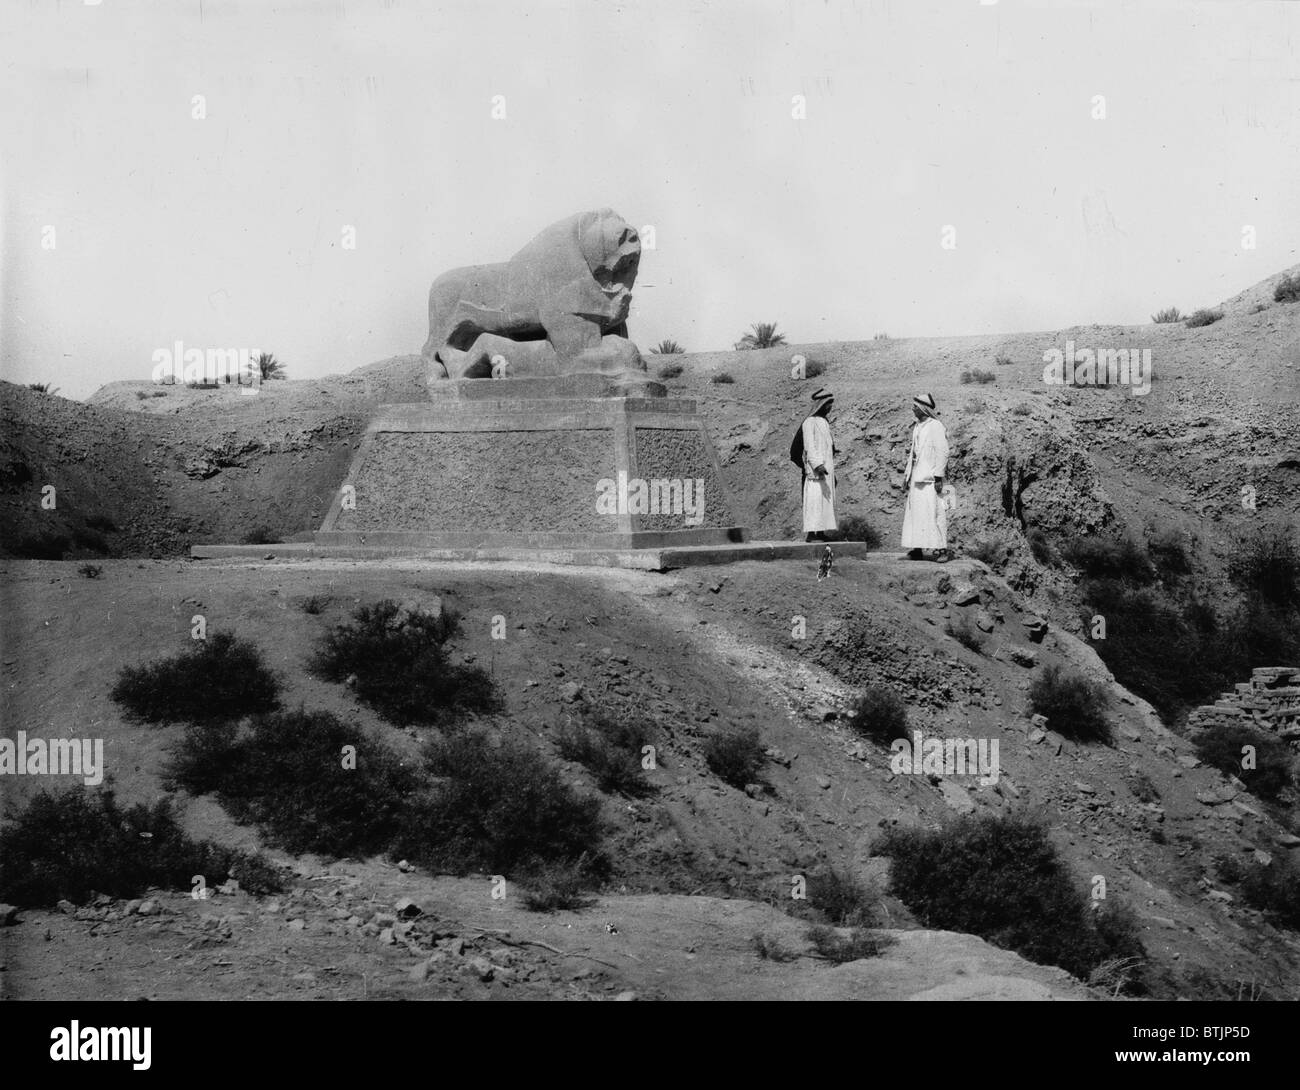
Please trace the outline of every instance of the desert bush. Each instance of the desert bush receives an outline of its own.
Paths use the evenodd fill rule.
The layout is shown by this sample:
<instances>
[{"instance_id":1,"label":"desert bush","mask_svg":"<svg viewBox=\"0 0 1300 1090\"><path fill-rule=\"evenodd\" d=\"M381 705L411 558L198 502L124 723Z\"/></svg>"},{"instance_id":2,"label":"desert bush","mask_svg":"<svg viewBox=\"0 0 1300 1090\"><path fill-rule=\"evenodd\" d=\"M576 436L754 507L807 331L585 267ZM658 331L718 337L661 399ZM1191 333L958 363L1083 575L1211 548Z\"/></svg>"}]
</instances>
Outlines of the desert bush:
<instances>
[{"instance_id":1,"label":"desert bush","mask_svg":"<svg viewBox=\"0 0 1300 1090\"><path fill-rule=\"evenodd\" d=\"M1151 321L1156 324L1166 324L1175 323L1183 320L1183 316L1177 307L1169 307L1159 311L1151 316Z\"/></svg>"},{"instance_id":2,"label":"desert bush","mask_svg":"<svg viewBox=\"0 0 1300 1090\"><path fill-rule=\"evenodd\" d=\"M736 730L720 731L711 735L705 743L705 757L707 765L712 772L726 783L741 790L747 785L757 782L766 761L766 756L757 729L745 728Z\"/></svg>"},{"instance_id":3,"label":"desert bush","mask_svg":"<svg viewBox=\"0 0 1300 1090\"><path fill-rule=\"evenodd\" d=\"M1038 564L1045 566L1053 566L1059 562L1059 556L1051 537L1044 531L1035 527L1026 530L1026 539L1032 555Z\"/></svg>"},{"instance_id":4,"label":"desert bush","mask_svg":"<svg viewBox=\"0 0 1300 1090\"><path fill-rule=\"evenodd\" d=\"M1282 793L1294 783L1293 758L1289 745L1273 735L1244 724L1216 724L1199 731L1193 741L1200 759L1227 775L1235 776L1258 798L1276 802ZM1243 768L1243 746L1254 746L1254 769Z\"/></svg>"},{"instance_id":5,"label":"desert bush","mask_svg":"<svg viewBox=\"0 0 1300 1090\"><path fill-rule=\"evenodd\" d=\"M879 548L881 544L880 532L862 516L849 514L837 517L838 529L828 534L831 541L864 542L872 549Z\"/></svg>"},{"instance_id":6,"label":"desert bush","mask_svg":"<svg viewBox=\"0 0 1300 1090\"><path fill-rule=\"evenodd\" d=\"M311 615L320 615L331 603L333 599L330 594L313 594L305 597L299 601L298 605L302 612Z\"/></svg>"},{"instance_id":7,"label":"desert bush","mask_svg":"<svg viewBox=\"0 0 1300 1090\"><path fill-rule=\"evenodd\" d=\"M962 612L945 626L945 633L954 638L963 646L976 653L982 653L986 641L985 636L975 625L967 612Z\"/></svg>"},{"instance_id":8,"label":"desert bush","mask_svg":"<svg viewBox=\"0 0 1300 1090\"><path fill-rule=\"evenodd\" d=\"M1122 580L1138 584L1151 583L1155 577L1155 571L1144 549L1130 538L1089 537L1075 538L1060 551L1064 559L1089 577Z\"/></svg>"},{"instance_id":9,"label":"desert bush","mask_svg":"<svg viewBox=\"0 0 1300 1090\"><path fill-rule=\"evenodd\" d=\"M734 384L735 380L728 372L719 372L711 377L711 383L716 384Z\"/></svg>"},{"instance_id":10,"label":"desert bush","mask_svg":"<svg viewBox=\"0 0 1300 1090\"><path fill-rule=\"evenodd\" d=\"M656 354L671 355L684 353L685 349L679 343L671 339L663 339L658 345L651 347L651 353Z\"/></svg>"},{"instance_id":11,"label":"desert bush","mask_svg":"<svg viewBox=\"0 0 1300 1090\"><path fill-rule=\"evenodd\" d=\"M1229 577L1247 593L1279 606L1300 605L1300 535L1294 525L1264 523L1241 535L1229 564Z\"/></svg>"},{"instance_id":12,"label":"desert bush","mask_svg":"<svg viewBox=\"0 0 1300 1090\"><path fill-rule=\"evenodd\" d=\"M984 401L977 399L971 399L962 406L962 412L974 415L985 413L987 406Z\"/></svg>"},{"instance_id":13,"label":"desert bush","mask_svg":"<svg viewBox=\"0 0 1300 1090\"><path fill-rule=\"evenodd\" d=\"M1179 714L1248 675L1253 664L1291 660L1300 654L1300 621L1293 615L1262 602L1245 603L1221 625L1211 607L1193 597L1180 607L1177 601L1148 587L1138 587L1113 579L1084 579L1079 588L1087 609L1083 618L1086 627L1094 614L1105 618L1107 638L1095 642L1094 647L1120 683L1150 702L1167 722L1173 722Z\"/></svg>"},{"instance_id":14,"label":"desert bush","mask_svg":"<svg viewBox=\"0 0 1300 1090\"><path fill-rule=\"evenodd\" d=\"M1111 727L1106 715L1108 701L1105 689L1080 675L1067 672L1054 664L1042 669L1031 685L1029 692L1030 706L1034 712L1047 717L1051 729L1066 737L1080 741L1110 741Z\"/></svg>"},{"instance_id":15,"label":"desert bush","mask_svg":"<svg viewBox=\"0 0 1300 1090\"><path fill-rule=\"evenodd\" d=\"M279 542L280 538L266 526L256 526L247 531L241 540L243 544L255 545L274 544Z\"/></svg>"},{"instance_id":16,"label":"desert bush","mask_svg":"<svg viewBox=\"0 0 1300 1090\"><path fill-rule=\"evenodd\" d=\"M754 949L760 958L780 963L795 961L799 955L784 945L777 937L756 933L752 937L751 942Z\"/></svg>"},{"instance_id":17,"label":"desert bush","mask_svg":"<svg viewBox=\"0 0 1300 1090\"><path fill-rule=\"evenodd\" d=\"M978 384L988 384L996 381L996 376L995 372L985 369L975 368L970 373L973 381Z\"/></svg>"},{"instance_id":18,"label":"desert bush","mask_svg":"<svg viewBox=\"0 0 1300 1090\"><path fill-rule=\"evenodd\" d=\"M598 712L586 722L565 724L557 734L557 748L564 759L576 761L592 773L602 791L630 796L646 795L654 790L642 767L642 748L650 742L654 733L650 724L644 720L618 718Z\"/></svg>"},{"instance_id":19,"label":"desert bush","mask_svg":"<svg viewBox=\"0 0 1300 1090\"><path fill-rule=\"evenodd\" d=\"M1147 543L1147 551L1156 570L1163 577L1176 577L1190 574L1192 569L1187 553L1187 547L1184 532L1176 525L1162 525L1152 530Z\"/></svg>"},{"instance_id":20,"label":"desert bush","mask_svg":"<svg viewBox=\"0 0 1300 1090\"><path fill-rule=\"evenodd\" d=\"M591 879L585 869L585 860L580 860L575 863L550 863L536 868L522 879L524 885L523 904L529 911L550 913L559 910L577 910L591 906L595 901L585 893L591 885Z\"/></svg>"},{"instance_id":21,"label":"desert bush","mask_svg":"<svg viewBox=\"0 0 1300 1090\"><path fill-rule=\"evenodd\" d=\"M826 367L824 363L814 360L807 360L804 367L803 377L808 378L819 377L825 373Z\"/></svg>"},{"instance_id":22,"label":"desert bush","mask_svg":"<svg viewBox=\"0 0 1300 1090\"><path fill-rule=\"evenodd\" d=\"M428 741L424 753L425 768L437 781L414 803L393 848L394 853L433 869L459 874L477 871L528 876L549 863L570 863L594 879L608 869L608 861L600 849L603 833L598 797L578 794L565 782L558 768L529 745L505 740L495 746L482 733L467 731Z\"/></svg>"},{"instance_id":23,"label":"desert bush","mask_svg":"<svg viewBox=\"0 0 1300 1090\"><path fill-rule=\"evenodd\" d=\"M680 364L672 364L660 368L658 372L658 376L663 379L674 379L680 377L684 372L684 367Z\"/></svg>"},{"instance_id":24,"label":"desert bush","mask_svg":"<svg viewBox=\"0 0 1300 1090\"><path fill-rule=\"evenodd\" d=\"M1295 302L1300 300L1300 272L1282 277L1275 286L1273 297L1275 302Z\"/></svg>"},{"instance_id":25,"label":"desert bush","mask_svg":"<svg viewBox=\"0 0 1300 1090\"><path fill-rule=\"evenodd\" d=\"M137 400L144 400L150 398L150 393L143 391L136 391L135 396Z\"/></svg>"},{"instance_id":26,"label":"desert bush","mask_svg":"<svg viewBox=\"0 0 1300 1090\"><path fill-rule=\"evenodd\" d=\"M1216 861L1216 869L1222 879L1235 887L1247 904L1265 913L1275 923L1293 930L1300 930L1300 868L1286 858L1278 858L1266 865L1248 864L1234 857L1222 857Z\"/></svg>"},{"instance_id":27,"label":"desert bush","mask_svg":"<svg viewBox=\"0 0 1300 1090\"><path fill-rule=\"evenodd\" d=\"M1012 415L1023 417L1030 415L1031 411L1030 405L1026 402L1021 402L1014 406L1011 410Z\"/></svg>"},{"instance_id":28,"label":"desert bush","mask_svg":"<svg viewBox=\"0 0 1300 1090\"><path fill-rule=\"evenodd\" d=\"M452 664L446 645L459 628L458 616L446 608L436 615L403 607L391 599L358 608L350 622L338 626L322 638L312 664L327 680L340 682L352 679L357 697L391 722L401 724L452 724L467 713L495 711L500 702L488 673L475 666Z\"/></svg>"},{"instance_id":29,"label":"desert bush","mask_svg":"<svg viewBox=\"0 0 1300 1090\"><path fill-rule=\"evenodd\" d=\"M1006 354L998 354L995 358L995 365L1000 366L1007 366L1013 364L1013 360Z\"/></svg>"},{"instance_id":30,"label":"desert bush","mask_svg":"<svg viewBox=\"0 0 1300 1090\"><path fill-rule=\"evenodd\" d=\"M96 513L86 516L83 523L90 529L102 532L111 532L116 531L118 527L113 519L108 515Z\"/></svg>"},{"instance_id":31,"label":"desert bush","mask_svg":"<svg viewBox=\"0 0 1300 1090\"><path fill-rule=\"evenodd\" d=\"M78 567L78 574L87 579L97 579L102 573L102 566L86 563Z\"/></svg>"},{"instance_id":32,"label":"desert bush","mask_svg":"<svg viewBox=\"0 0 1300 1090\"><path fill-rule=\"evenodd\" d=\"M873 335L873 340L882 341L887 341L891 339L889 335L885 332L879 332Z\"/></svg>"},{"instance_id":33,"label":"desert bush","mask_svg":"<svg viewBox=\"0 0 1300 1090\"><path fill-rule=\"evenodd\" d=\"M836 965L880 955L892 942L889 937L861 927L853 927L846 936L835 928L823 925L818 925L809 929L806 936L818 954Z\"/></svg>"},{"instance_id":34,"label":"desert bush","mask_svg":"<svg viewBox=\"0 0 1300 1090\"><path fill-rule=\"evenodd\" d=\"M250 893L274 892L283 887L280 874L263 859L185 836L177 822L168 800L122 808L111 790L91 792L76 788L59 795L40 793L0 832L0 899L22 907L54 906L60 899L82 904L98 893L118 898L137 897L150 888L191 889L193 875L202 875L210 887L233 877Z\"/></svg>"},{"instance_id":35,"label":"desert bush","mask_svg":"<svg viewBox=\"0 0 1300 1090\"><path fill-rule=\"evenodd\" d=\"M1210 325L1224 318L1222 312L1202 308L1197 310L1184 321L1187 328L1195 328Z\"/></svg>"},{"instance_id":36,"label":"desert bush","mask_svg":"<svg viewBox=\"0 0 1300 1090\"><path fill-rule=\"evenodd\" d=\"M152 665L121 668L109 696L139 720L155 723L180 722L199 723L235 719L272 710L278 705L281 679L263 664L263 655L256 646L225 631L196 642L186 651Z\"/></svg>"},{"instance_id":37,"label":"desert bush","mask_svg":"<svg viewBox=\"0 0 1300 1090\"><path fill-rule=\"evenodd\" d=\"M856 880L850 873L833 867L825 867L808 875L806 886L807 903L822 915L827 922L835 926L850 927L877 924L878 905L881 899L880 891Z\"/></svg>"},{"instance_id":38,"label":"desert bush","mask_svg":"<svg viewBox=\"0 0 1300 1090\"><path fill-rule=\"evenodd\" d=\"M962 370L959 375L959 380L960 384L970 384L974 381L972 373L970 370Z\"/></svg>"},{"instance_id":39,"label":"desert bush","mask_svg":"<svg viewBox=\"0 0 1300 1090\"><path fill-rule=\"evenodd\" d=\"M64 556L72 547L71 541L67 535L53 531L46 530L38 533L24 534L16 540L11 550L15 556L27 559L50 560L62 560Z\"/></svg>"},{"instance_id":40,"label":"desert bush","mask_svg":"<svg viewBox=\"0 0 1300 1090\"><path fill-rule=\"evenodd\" d=\"M1008 559L1008 545L998 537L981 537L967 550L967 554L977 559L996 570Z\"/></svg>"},{"instance_id":41,"label":"desert bush","mask_svg":"<svg viewBox=\"0 0 1300 1090\"><path fill-rule=\"evenodd\" d=\"M420 771L359 728L325 712L300 710L256 717L245 731L228 724L193 725L174 750L167 776L192 794L214 794L236 821L255 823L269 840L294 853L314 852L331 856L364 856L383 851L397 835L413 797L426 782ZM346 747L354 747L355 767L345 764Z\"/></svg>"},{"instance_id":42,"label":"desert bush","mask_svg":"<svg viewBox=\"0 0 1300 1090\"><path fill-rule=\"evenodd\" d=\"M1146 773L1139 769L1134 769L1126 779L1126 783L1136 799L1142 803L1150 803L1159 801L1160 794L1154 783Z\"/></svg>"},{"instance_id":43,"label":"desert bush","mask_svg":"<svg viewBox=\"0 0 1300 1090\"><path fill-rule=\"evenodd\" d=\"M1126 910L1108 904L1098 910L1091 909L1082 883L1075 880L1060 858L1042 822L1024 815L964 817L936 831L904 827L889 830L873 849L892 858L892 889L924 926L972 933L1041 964L1056 965L1083 979L1095 968L1116 958L1145 958L1136 922ZM1143 986L1138 978L1129 986L1136 991Z\"/></svg>"},{"instance_id":44,"label":"desert bush","mask_svg":"<svg viewBox=\"0 0 1300 1090\"><path fill-rule=\"evenodd\" d=\"M908 717L906 704L892 689L882 685L872 685L867 687L857 699L851 711L851 725L859 735L886 745L898 738L905 736L908 728Z\"/></svg>"}]
</instances>

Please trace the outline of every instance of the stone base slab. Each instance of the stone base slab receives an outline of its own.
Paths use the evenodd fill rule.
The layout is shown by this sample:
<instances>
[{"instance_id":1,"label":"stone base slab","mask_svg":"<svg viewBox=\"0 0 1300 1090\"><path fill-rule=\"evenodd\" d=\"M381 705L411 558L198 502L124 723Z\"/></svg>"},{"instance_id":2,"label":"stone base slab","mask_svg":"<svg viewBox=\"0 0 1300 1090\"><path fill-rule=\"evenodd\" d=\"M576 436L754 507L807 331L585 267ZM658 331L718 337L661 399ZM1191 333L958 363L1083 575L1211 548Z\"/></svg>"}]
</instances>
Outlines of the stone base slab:
<instances>
[{"instance_id":1,"label":"stone base slab","mask_svg":"<svg viewBox=\"0 0 1300 1090\"><path fill-rule=\"evenodd\" d=\"M390 558L426 559L429 563L478 561L529 562L574 566L611 567L656 571L748 561L803 560L814 563L822 556L827 543L811 542L756 541L737 543L649 548L533 548L514 546L443 548L422 548L417 546L299 543L252 545L196 545L191 548L192 559L308 560L321 559L372 560ZM865 542L831 542L831 547L837 561L843 558L864 558L870 554Z\"/></svg>"}]
</instances>

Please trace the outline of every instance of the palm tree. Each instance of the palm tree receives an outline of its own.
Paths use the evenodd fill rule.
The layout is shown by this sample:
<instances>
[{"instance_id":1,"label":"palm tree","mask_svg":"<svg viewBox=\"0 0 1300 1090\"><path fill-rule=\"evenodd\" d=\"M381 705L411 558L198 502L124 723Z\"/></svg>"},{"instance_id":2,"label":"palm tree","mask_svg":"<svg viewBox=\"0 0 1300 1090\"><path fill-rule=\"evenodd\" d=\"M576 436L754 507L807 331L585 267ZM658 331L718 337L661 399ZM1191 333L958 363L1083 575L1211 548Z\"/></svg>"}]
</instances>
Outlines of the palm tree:
<instances>
[{"instance_id":1,"label":"palm tree","mask_svg":"<svg viewBox=\"0 0 1300 1090\"><path fill-rule=\"evenodd\" d=\"M56 393L59 388L51 386L49 383L29 383L29 389L38 392L52 395Z\"/></svg>"},{"instance_id":2,"label":"palm tree","mask_svg":"<svg viewBox=\"0 0 1300 1090\"><path fill-rule=\"evenodd\" d=\"M263 352L258 356L257 363L263 381L274 379L286 379L284 371L285 365L274 358L273 354Z\"/></svg>"},{"instance_id":3,"label":"palm tree","mask_svg":"<svg viewBox=\"0 0 1300 1090\"><path fill-rule=\"evenodd\" d=\"M776 332L777 323L769 323L762 322L751 325L752 332L745 333L733 347L737 350L748 350L769 348L786 343L785 335Z\"/></svg>"},{"instance_id":4,"label":"palm tree","mask_svg":"<svg viewBox=\"0 0 1300 1090\"><path fill-rule=\"evenodd\" d=\"M678 344L675 340L669 339L665 339L651 349L652 354L680 354L684 352L684 348Z\"/></svg>"}]
</instances>

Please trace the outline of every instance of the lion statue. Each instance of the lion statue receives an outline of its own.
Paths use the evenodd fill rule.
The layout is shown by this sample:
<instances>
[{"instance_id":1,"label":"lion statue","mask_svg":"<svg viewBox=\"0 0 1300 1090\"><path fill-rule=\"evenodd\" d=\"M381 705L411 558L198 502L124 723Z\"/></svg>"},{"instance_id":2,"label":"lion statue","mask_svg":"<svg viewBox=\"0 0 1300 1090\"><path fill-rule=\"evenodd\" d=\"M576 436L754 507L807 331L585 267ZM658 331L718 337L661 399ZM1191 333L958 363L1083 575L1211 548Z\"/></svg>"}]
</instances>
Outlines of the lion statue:
<instances>
[{"instance_id":1,"label":"lion statue","mask_svg":"<svg viewBox=\"0 0 1300 1090\"><path fill-rule=\"evenodd\" d=\"M429 365L431 379L564 375L588 372L615 374L647 370L636 346L628 339L626 322L641 252L638 231L609 208L575 214L546 228L507 262L459 268L440 275L429 292L429 337L421 353Z\"/></svg>"}]
</instances>

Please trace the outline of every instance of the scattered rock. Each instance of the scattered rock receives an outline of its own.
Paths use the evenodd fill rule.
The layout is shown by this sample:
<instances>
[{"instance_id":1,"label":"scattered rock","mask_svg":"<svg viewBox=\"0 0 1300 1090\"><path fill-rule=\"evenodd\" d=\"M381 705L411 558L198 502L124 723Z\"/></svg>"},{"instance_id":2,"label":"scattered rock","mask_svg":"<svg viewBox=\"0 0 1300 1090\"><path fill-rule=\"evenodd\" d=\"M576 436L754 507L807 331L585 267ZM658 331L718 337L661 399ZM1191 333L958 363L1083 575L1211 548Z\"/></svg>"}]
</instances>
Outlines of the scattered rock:
<instances>
[{"instance_id":1,"label":"scattered rock","mask_svg":"<svg viewBox=\"0 0 1300 1090\"><path fill-rule=\"evenodd\" d=\"M0 904L0 927L14 926L17 922L17 915L18 911L17 907L9 904Z\"/></svg>"},{"instance_id":2,"label":"scattered rock","mask_svg":"<svg viewBox=\"0 0 1300 1090\"><path fill-rule=\"evenodd\" d=\"M567 703L575 703L582 697L583 691L583 687L580 683L574 682L570 682L562 686L560 692L561 699Z\"/></svg>"},{"instance_id":3,"label":"scattered rock","mask_svg":"<svg viewBox=\"0 0 1300 1090\"><path fill-rule=\"evenodd\" d=\"M296 918L289 921L288 926L289 929L295 931L301 931L305 929L306 923L304 919L300 918Z\"/></svg>"},{"instance_id":4,"label":"scattered rock","mask_svg":"<svg viewBox=\"0 0 1300 1090\"><path fill-rule=\"evenodd\" d=\"M959 813L966 814L975 811L975 804L968 792L949 779L941 779L938 785L940 793L946 804Z\"/></svg>"},{"instance_id":5,"label":"scattered rock","mask_svg":"<svg viewBox=\"0 0 1300 1090\"><path fill-rule=\"evenodd\" d=\"M952 604L959 606L963 606L977 603L980 599L980 593L972 584L966 583L958 586L955 591L952 598Z\"/></svg>"},{"instance_id":6,"label":"scattered rock","mask_svg":"<svg viewBox=\"0 0 1300 1090\"><path fill-rule=\"evenodd\" d=\"M59 900L56 906L58 911L66 915L75 915L78 907L68 900Z\"/></svg>"},{"instance_id":7,"label":"scattered rock","mask_svg":"<svg viewBox=\"0 0 1300 1090\"><path fill-rule=\"evenodd\" d=\"M1015 664L1032 669L1037 663L1037 655L1034 650L1027 648L1012 646L1008 652L1011 659Z\"/></svg>"},{"instance_id":8,"label":"scattered rock","mask_svg":"<svg viewBox=\"0 0 1300 1090\"><path fill-rule=\"evenodd\" d=\"M994 620L986 611L981 609L975 613L974 622L977 628L986 633L992 632L995 626Z\"/></svg>"},{"instance_id":9,"label":"scattered rock","mask_svg":"<svg viewBox=\"0 0 1300 1090\"><path fill-rule=\"evenodd\" d=\"M1048 625L1046 621L1035 615L1027 615L1022 621L1022 625L1026 630L1032 642L1041 642L1048 629Z\"/></svg>"},{"instance_id":10,"label":"scattered rock","mask_svg":"<svg viewBox=\"0 0 1300 1090\"><path fill-rule=\"evenodd\" d=\"M476 956L468 959L467 966L478 976L481 981L488 982L492 980L496 969L494 965L485 958L481 956Z\"/></svg>"},{"instance_id":11,"label":"scattered rock","mask_svg":"<svg viewBox=\"0 0 1300 1090\"><path fill-rule=\"evenodd\" d=\"M422 908L412 899L408 897L402 897L394 904L394 909L398 916L406 920L417 918L423 914Z\"/></svg>"},{"instance_id":12,"label":"scattered rock","mask_svg":"<svg viewBox=\"0 0 1300 1090\"><path fill-rule=\"evenodd\" d=\"M615 1001L621 1002L638 1001L638 996L635 991L627 990L619 993L614 997Z\"/></svg>"},{"instance_id":13,"label":"scattered rock","mask_svg":"<svg viewBox=\"0 0 1300 1090\"><path fill-rule=\"evenodd\" d=\"M823 775L819 775L817 778L817 782L819 787L824 790L828 790L831 786L831 780L827 777Z\"/></svg>"},{"instance_id":14,"label":"scattered rock","mask_svg":"<svg viewBox=\"0 0 1300 1090\"><path fill-rule=\"evenodd\" d=\"M159 906L155 900L148 899L140 902L136 911L139 916L151 916L159 914Z\"/></svg>"}]
</instances>

